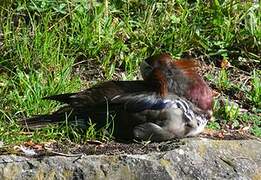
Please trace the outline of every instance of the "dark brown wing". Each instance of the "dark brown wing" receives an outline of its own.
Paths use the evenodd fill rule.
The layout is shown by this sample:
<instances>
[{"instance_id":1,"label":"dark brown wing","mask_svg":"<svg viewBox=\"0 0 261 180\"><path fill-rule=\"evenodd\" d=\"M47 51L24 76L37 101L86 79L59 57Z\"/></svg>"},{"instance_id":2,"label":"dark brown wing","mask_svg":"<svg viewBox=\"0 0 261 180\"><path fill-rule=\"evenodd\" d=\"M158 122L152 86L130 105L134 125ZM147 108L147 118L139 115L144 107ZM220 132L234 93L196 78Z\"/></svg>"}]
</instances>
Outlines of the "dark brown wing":
<instances>
[{"instance_id":1,"label":"dark brown wing","mask_svg":"<svg viewBox=\"0 0 261 180\"><path fill-rule=\"evenodd\" d=\"M106 103L106 101L108 101L115 96L124 94L142 92L148 92L152 91L152 87L147 84L146 82L142 81L107 81L109 82L105 82L93 87L77 93L73 93L63 94L46 97L44 99L54 100L68 104L74 107L80 108L81 107L92 107L97 105Z\"/></svg>"}]
</instances>

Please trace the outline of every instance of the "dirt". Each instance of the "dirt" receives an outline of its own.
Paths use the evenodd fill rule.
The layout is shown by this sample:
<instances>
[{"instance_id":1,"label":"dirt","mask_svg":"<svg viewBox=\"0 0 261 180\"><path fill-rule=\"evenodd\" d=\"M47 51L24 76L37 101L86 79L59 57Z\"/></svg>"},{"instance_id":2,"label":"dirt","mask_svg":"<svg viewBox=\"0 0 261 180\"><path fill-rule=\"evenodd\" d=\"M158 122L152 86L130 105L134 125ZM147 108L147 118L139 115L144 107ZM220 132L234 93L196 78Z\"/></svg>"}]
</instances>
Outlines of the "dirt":
<instances>
[{"instance_id":1,"label":"dirt","mask_svg":"<svg viewBox=\"0 0 261 180\"><path fill-rule=\"evenodd\" d=\"M161 142L133 142L135 141L130 142L108 141L104 141L90 140L80 144L78 143L74 143L68 140L61 142L56 141L43 143L39 144L31 141L23 143L19 146L9 146L5 148L4 147L0 148L0 154L15 154L25 156L31 156L37 157L58 155L67 156L77 156L82 154L91 155L108 155L131 154L145 154L153 152L163 152L172 150L180 147L186 144L186 138L184 139L174 139L169 141ZM261 139L255 137L248 134L235 131L214 131L208 129L197 138L205 138L219 140L236 140L257 139L261 142ZM33 155L29 153L29 150L34 152Z\"/></svg>"},{"instance_id":2,"label":"dirt","mask_svg":"<svg viewBox=\"0 0 261 180\"><path fill-rule=\"evenodd\" d=\"M79 153L81 153L89 155L96 155L103 154L107 155L128 154L146 154L152 152L162 152L172 150L181 146L184 145L184 142L179 140L174 140L165 142L157 143L142 143L128 142L124 143L115 141L101 143L99 144L88 143L80 145L78 143L77 145L73 144L68 144L68 145L57 143L52 144L53 149L63 153L81 154Z\"/></svg>"},{"instance_id":3,"label":"dirt","mask_svg":"<svg viewBox=\"0 0 261 180\"><path fill-rule=\"evenodd\" d=\"M60 155L61 156L79 156L84 154L87 155L109 155L132 154L145 154L155 152L161 152L170 151L174 149L178 148L186 144L186 138L182 139L174 139L169 141L161 142L153 142L145 141L141 142L133 141L129 142L125 141L124 142L115 140L109 141L88 140L88 141L81 143L74 143L69 140L63 141L54 141L41 143L37 143L32 141L24 142L23 144L3 147L0 147L0 155L13 154L24 156L39 157ZM261 142L261 139L253 136L244 131L234 130L221 130L217 131L209 129L205 129L203 133L199 135L198 139L204 138L218 140L240 140L255 139Z\"/></svg>"},{"instance_id":4,"label":"dirt","mask_svg":"<svg viewBox=\"0 0 261 180\"><path fill-rule=\"evenodd\" d=\"M53 152L57 152L67 154L77 154L98 155L103 154L107 155L130 154L145 154L153 152L163 152L172 150L180 147L181 146L185 145L184 139L179 140L175 139L175 140L157 143L158 142L119 142L115 141L105 142L94 141L94 142L90 141L86 143L81 145L72 143L71 142L63 143L56 142L51 145ZM199 136L199 138L207 138L221 140L237 140L250 139L255 138L248 135L236 133L224 133L220 134L220 131L212 134L204 133Z\"/></svg>"}]
</instances>

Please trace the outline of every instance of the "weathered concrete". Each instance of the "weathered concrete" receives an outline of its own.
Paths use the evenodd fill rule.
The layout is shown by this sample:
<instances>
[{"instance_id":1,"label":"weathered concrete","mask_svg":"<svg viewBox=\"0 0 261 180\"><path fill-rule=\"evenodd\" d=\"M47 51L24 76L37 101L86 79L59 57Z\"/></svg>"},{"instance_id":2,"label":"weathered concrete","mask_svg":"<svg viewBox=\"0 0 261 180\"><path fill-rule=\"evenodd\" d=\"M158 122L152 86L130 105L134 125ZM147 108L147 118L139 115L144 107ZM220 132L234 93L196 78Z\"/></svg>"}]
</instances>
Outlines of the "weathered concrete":
<instances>
[{"instance_id":1,"label":"weathered concrete","mask_svg":"<svg viewBox=\"0 0 261 180\"><path fill-rule=\"evenodd\" d=\"M256 180L261 179L261 142L257 140L237 140L225 141L205 139L187 139L185 145L171 151L160 153L152 153L144 155L130 155L126 154L110 156L100 155L92 155L88 156L84 155L80 157L67 157L61 156L45 157L40 159L14 156L0 156L0 179L63 179L111 179L115 180L120 179L140 179L144 180L149 179L212 179L251 179Z\"/></svg>"}]
</instances>

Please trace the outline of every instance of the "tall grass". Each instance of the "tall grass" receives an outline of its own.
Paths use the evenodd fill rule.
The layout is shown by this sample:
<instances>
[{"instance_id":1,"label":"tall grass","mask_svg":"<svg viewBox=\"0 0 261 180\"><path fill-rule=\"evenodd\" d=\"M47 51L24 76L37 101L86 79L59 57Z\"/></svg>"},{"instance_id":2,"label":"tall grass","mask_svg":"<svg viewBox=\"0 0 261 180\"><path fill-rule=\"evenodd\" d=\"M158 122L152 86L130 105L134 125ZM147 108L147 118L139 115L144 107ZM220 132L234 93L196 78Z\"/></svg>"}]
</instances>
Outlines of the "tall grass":
<instances>
[{"instance_id":1,"label":"tall grass","mask_svg":"<svg viewBox=\"0 0 261 180\"><path fill-rule=\"evenodd\" d=\"M226 1L217 1L209 2L197 1L193 2L185 1L134 1L116 0L108 1L107 5L99 1L67 0L55 1L29 0L31 1L21 0L17 1L3 1L0 5L0 91L0 140L6 142L14 142L30 138L38 138L47 136L51 139L59 139L62 133L52 128L34 133L30 136L20 135L20 128L15 124L16 119L42 113L48 113L59 106L55 103L42 100L41 97L59 93L77 91L86 86L86 82L81 80L81 75L76 72L74 65L80 61L95 60L107 79L111 79L118 69L125 72L127 79L135 76L140 61L151 54L164 51L169 52L176 57L180 57L184 52L192 50L211 59L212 56L219 55L226 58L230 58L233 65L237 66L239 56L245 58L250 62L260 62L260 30L259 5L250 2ZM253 99L256 103L256 91L252 91ZM256 84L257 79L252 81Z\"/></svg>"}]
</instances>

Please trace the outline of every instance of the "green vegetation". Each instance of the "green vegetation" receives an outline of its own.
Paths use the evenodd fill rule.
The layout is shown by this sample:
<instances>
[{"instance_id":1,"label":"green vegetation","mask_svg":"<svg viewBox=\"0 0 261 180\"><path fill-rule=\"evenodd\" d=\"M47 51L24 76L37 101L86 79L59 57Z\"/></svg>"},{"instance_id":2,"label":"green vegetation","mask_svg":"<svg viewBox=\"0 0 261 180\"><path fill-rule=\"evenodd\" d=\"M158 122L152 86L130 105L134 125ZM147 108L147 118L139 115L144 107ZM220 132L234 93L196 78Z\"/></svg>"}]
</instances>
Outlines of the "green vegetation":
<instances>
[{"instance_id":1,"label":"green vegetation","mask_svg":"<svg viewBox=\"0 0 261 180\"><path fill-rule=\"evenodd\" d=\"M73 0L62 0L58 1L50 0L21 0L17 1L3 1L0 5L0 99L0 140L8 144L31 140L37 141L60 140L68 138L78 142L97 137L104 138L104 133L95 131L92 124L86 133L79 133L68 126L63 127L51 126L42 130L38 130L29 134L22 133L21 129L16 123L17 119L43 113L48 113L58 108L59 104L40 99L45 96L61 93L78 91L89 86L88 82L95 83L101 79L113 79L118 72L125 72L120 78L129 79L135 77L139 63L145 58L151 54L164 51L170 53L175 57L180 57L186 52L191 52L197 57L201 56L208 63L216 64L218 59L227 59L235 68L245 72L247 78L244 82L239 80L231 81L229 70L217 70L219 75L215 75L209 72L205 74L217 90L227 95L226 90L233 90L233 94L239 92L243 92L239 105L247 105L247 111L240 115L238 110L230 111L229 107L220 108L216 107L216 117L225 120L218 123L210 124L211 127L221 128L223 123L228 123L236 121L240 124L251 126L251 132L257 136L261 135L260 120L261 107L260 62L260 43L261 34L259 5L251 2L232 1L214 1L210 3L200 1L187 1L183 0L175 1L130 1L120 0L99 2L95 1ZM95 64L94 69L98 69L99 78L88 76L86 72L91 62Z\"/></svg>"}]
</instances>

